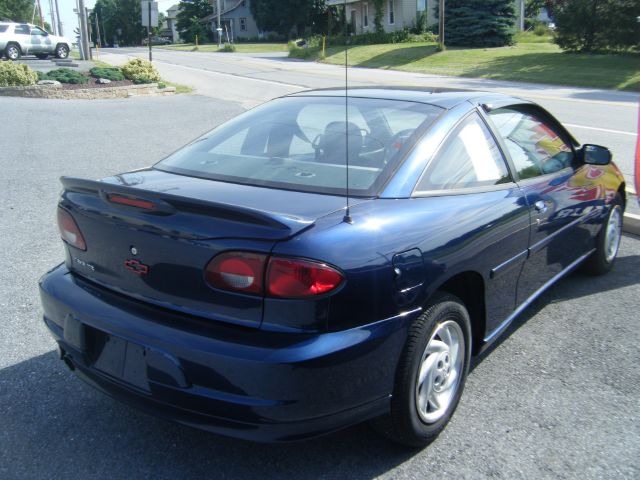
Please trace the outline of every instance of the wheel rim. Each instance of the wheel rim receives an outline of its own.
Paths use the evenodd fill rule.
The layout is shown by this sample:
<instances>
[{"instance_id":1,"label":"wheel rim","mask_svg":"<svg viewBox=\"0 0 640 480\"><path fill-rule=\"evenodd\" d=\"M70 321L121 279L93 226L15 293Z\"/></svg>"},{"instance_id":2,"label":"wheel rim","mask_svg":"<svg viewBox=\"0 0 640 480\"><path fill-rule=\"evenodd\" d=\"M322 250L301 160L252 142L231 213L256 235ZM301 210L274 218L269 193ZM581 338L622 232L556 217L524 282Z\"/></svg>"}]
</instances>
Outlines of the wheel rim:
<instances>
[{"instance_id":1,"label":"wheel rim","mask_svg":"<svg viewBox=\"0 0 640 480\"><path fill-rule=\"evenodd\" d=\"M622 229L621 214L621 210L619 206L615 205L609 217L606 227L604 244L605 246L605 257L607 262L610 263L615 259L619 248L621 237Z\"/></svg>"},{"instance_id":2,"label":"wheel rim","mask_svg":"<svg viewBox=\"0 0 640 480\"><path fill-rule=\"evenodd\" d=\"M437 326L423 353L416 381L415 392L415 401L417 410L422 421L426 423L434 423L444 416L454 400L459 387L464 366L465 346L464 336L461 327L454 320L448 320Z\"/></svg>"},{"instance_id":3,"label":"wheel rim","mask_svg":"<svg viewBox=\"0 0 640 480\"><path fill-rule=\"evenodd\" d=\"M60 46L57 51L57 55L62 58L66 57L67 53L67 51L66 47L62 46Z\"/></svg>"},{"instance_id":4,"label":"wheel rim","mask_svg":"<svg viewBox=\"0 0 640 480\"><path fill-rule=\"evenodd\" d=\"M8 48L7 55L11 60L14 60L18 58L18 51L17 47L13 46L11 46Z\"/></svg>"}]
</instances>

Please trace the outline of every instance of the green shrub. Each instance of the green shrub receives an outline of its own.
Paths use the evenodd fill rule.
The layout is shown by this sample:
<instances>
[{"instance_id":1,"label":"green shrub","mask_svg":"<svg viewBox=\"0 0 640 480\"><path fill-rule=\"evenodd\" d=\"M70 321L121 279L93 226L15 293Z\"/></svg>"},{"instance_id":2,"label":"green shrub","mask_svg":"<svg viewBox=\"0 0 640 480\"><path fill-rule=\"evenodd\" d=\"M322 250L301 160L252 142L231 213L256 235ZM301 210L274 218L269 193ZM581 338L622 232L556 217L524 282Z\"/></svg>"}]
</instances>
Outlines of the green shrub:
<instances>
[{"instance_id":1,"label":"green shrub","mask_svg":"<svg viewBox=\"0 0 640 480\"><path fill-rule=\"evenodd\" d=\"M26 65L9 61L1 62L0 60L0 87L15 86L23 86L34 85L38 79L37 73Z\"/></svg>"},{"instance_id":2,"label":"green shrub","mask_svg":"<svg viewBox=\"0 0 640 480\"><path fill-rule=\"evenodd\" d=\"M218 51L223 52L235 52L236 50L236 48L234 44L229 43L225 43L223 47L218 50Z\"/></svg>"},{"instance_id":3,"label":"green shrub","mask_svg":"<svg viewBox=\"0 0 640 480\"><path fill-rule=\"evenodd\" d=\"M137 84L150 83L156 82L161 80L161 77L153 65L148 61L139 58L135 58L126 63L122 68L122 72L126 78Z\"/></svg>"},{"instance_id":4,"label":"green shrub","mask_svg":"<svg viewBox=\"0 0 640 480\"><path fill-rule=\"evenodd\" d=\"M540 23L535 26L533 31L536 36L544 36L548 34L549 30L545 25Z\"/></svg>"},{"instance_id":5,"label":"green shrub","mask_svg":"<svg viewBox=\"0 0 640 480\"><path fill-rule=\"evenodd\" d=\"M90 70L91 76L98 78L102 78L107 79L113 81L119 81L126 80L120 68L114 67L95 67Z\"/></svg>"},{"instance_id":6,"label":"green shrub","mask_svg":"<svg viewBox=\"0 0 640 480\"><path fill-rule=\"evenodd\" d=\"M72 84L83 84L88 83L89 79L88 77L76 71L72 70L68 68L62 68L53 70L44 74L38 75L39 79L44 80L55 80L61 83Z\"/></svg>"}]
</instances>

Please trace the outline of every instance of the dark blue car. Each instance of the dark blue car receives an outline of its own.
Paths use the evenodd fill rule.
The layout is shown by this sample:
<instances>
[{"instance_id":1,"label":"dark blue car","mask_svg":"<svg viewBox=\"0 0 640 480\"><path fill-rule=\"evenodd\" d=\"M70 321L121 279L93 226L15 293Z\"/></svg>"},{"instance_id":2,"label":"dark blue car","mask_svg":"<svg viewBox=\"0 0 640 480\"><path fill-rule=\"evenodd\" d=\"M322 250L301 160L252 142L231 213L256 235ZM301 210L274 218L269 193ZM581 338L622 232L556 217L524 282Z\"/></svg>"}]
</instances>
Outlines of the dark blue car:
<instances>
[{"instance_id":1,"label":"dark blue car","mask_svg":"<svg viewBox=\"0 0 640 480\"><path fill-rule=\"evenodd\" d=\"M597 275L607 272L613 265L621 239L625 184L606 147L581 145L548 112L530 102L501 95L465 92L436 93L406 89L358 89L311 91L276 99L219 127L150 168L93 181L64 177L57 218L66 248L66 260L43 277L40 284L45 323L58 343L62 360L84 380L117 399L184 424L227 435L261 441L287 441L317 436L367 419L394 441L415 446L426 445L444 428L460 400L471 357L487 347L531 301L562 276L579 266Z\"/></svg>"}]
</instances>

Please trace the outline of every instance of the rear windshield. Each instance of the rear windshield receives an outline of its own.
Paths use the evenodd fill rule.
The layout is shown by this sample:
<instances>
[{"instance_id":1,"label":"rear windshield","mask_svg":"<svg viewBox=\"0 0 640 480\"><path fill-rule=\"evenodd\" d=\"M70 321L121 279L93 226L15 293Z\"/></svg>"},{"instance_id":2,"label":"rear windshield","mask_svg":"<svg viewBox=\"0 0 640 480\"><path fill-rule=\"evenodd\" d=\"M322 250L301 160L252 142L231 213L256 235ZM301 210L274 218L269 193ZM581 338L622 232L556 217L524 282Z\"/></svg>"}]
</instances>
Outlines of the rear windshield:
<instances>
[{"instance_id":1,"label":"rear windshield","mask_svg":"<svg viewBox=\"0 0 640 480\"><path fill-rule=\"evenodd\" d=\"M347 155L349 160L349 193L358 196L374 196L386 181L417 137L427 128L443 110L434 106L410 102L350 97L346 109L344 97L300 97L278 99L248 112L217 128L155 165L156 169L192 176L249 185L343 195L346 191L347 174L346 167Z\"/></svg>"},{"instance_id":2,"label":"rear windshield","mask_svg":"<svg viewBox=\"0 0 640 480\"><path fill-rule=\"evenodd\" d=\"M8 25L0 25L0 33L3 33L7 31L8 27Z\"/></svg>"}]
</instances>

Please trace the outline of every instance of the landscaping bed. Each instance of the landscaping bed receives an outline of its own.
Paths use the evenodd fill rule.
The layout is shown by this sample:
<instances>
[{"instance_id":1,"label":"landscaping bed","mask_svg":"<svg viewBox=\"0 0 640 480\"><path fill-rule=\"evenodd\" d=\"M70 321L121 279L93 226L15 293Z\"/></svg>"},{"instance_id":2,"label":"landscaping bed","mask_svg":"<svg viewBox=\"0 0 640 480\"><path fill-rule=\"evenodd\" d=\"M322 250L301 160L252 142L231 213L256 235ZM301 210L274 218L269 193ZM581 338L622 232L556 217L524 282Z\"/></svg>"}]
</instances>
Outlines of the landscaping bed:
<instances>
[{"instance_id":1,"label":"landscaping bed","mask_svg":"<svg viewBox=\"0 0 640 480\"><path fill-rule=\"evenodd\" d=\"M83 99L125 98L142 95L170 95L176 92L175 87L168 87L161 82L160 76L151 63L141 59L133 59L122 67L102 66L96 66L88 72L81 72L68 68L60 68L43 73L34 71L24 64L15 64L8 62L0 63L0 96L17 96L34 98Z\"/></svg>"}]
</instances>

